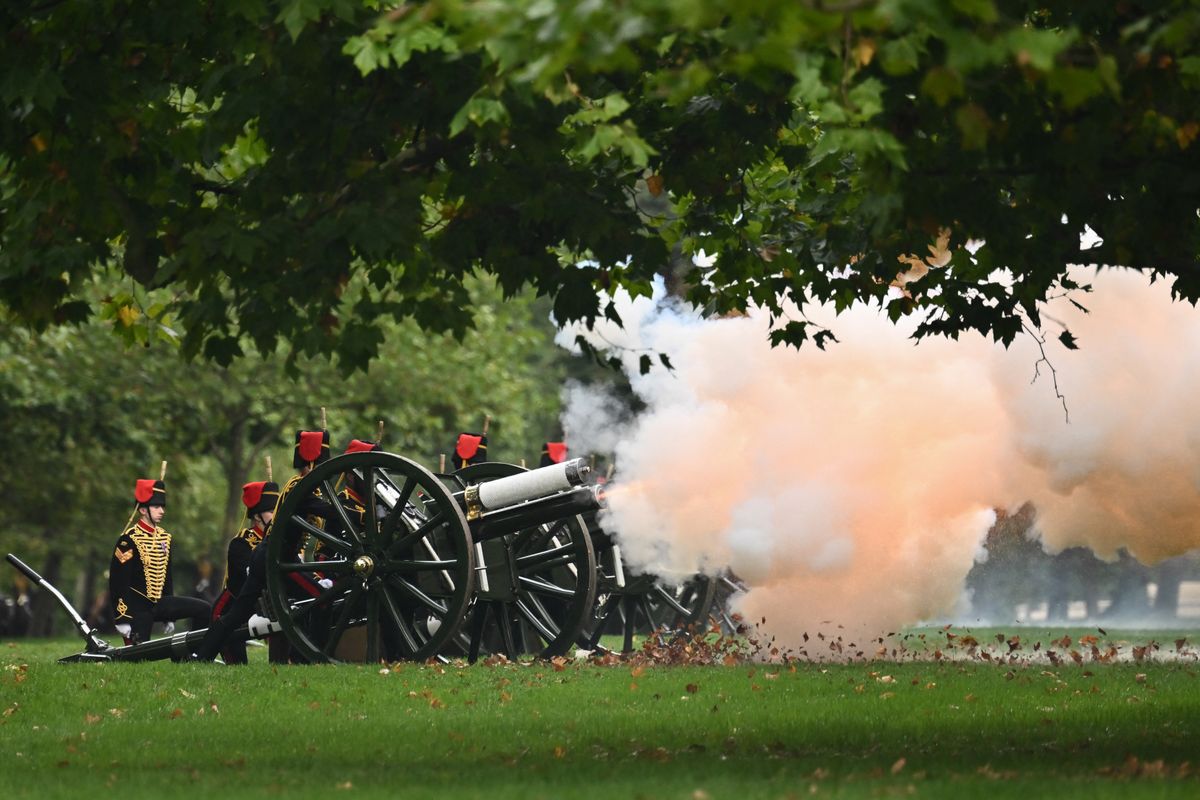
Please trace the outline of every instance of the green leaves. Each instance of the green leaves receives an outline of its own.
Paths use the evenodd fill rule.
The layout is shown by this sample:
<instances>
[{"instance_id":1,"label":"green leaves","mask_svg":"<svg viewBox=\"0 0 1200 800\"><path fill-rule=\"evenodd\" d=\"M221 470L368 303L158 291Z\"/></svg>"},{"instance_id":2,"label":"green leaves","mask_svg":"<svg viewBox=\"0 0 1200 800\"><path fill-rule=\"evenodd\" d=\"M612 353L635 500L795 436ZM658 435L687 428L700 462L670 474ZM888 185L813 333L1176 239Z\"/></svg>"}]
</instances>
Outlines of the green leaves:
<instances>
[{"instance_id":1,"label":"green leaves","mask_svg":"<svg viewBox=\"0 0 1200 800\"><path fill-rule=\"evenodd\" d=\"M464 335L473 313L465 306L463 277L482 269L509 293L529 285L550 299L560 319L594 319L604 308L596 289L644 291L653 273L670 273L673 288L714 314L825 299L839 306L885 300L905 255L924 252L933 231L953 232L953 261L909 286L912 295L887 313L918 318L922 335L981 330L1007 340L1078 258L1077 230L1065 230L1061 218L1092 226L1105 240L1095 259L1162 270L1188 298L1199 295L1189 268L1200 252L1199 170L1200 25L1187 8L1146 13L1128 4L1042 3L1028 11L987 0L895 0L832 13L812 3L631 0L620 7L564 0L386 5L364 0L243 0L217 7L181 6L166 27L151 8L132 8L116 32L101 7L74 3L16 16L0 60L0 96L9 123L0 130L0 301L16 321L36 328L80 320L85 302L133 346L173 337L187 354L226 360L288 343L297 358L331 356L340 369L364 368L384 348L377 333L394 319ZM140 287L164 287L161 314L129 318L133 304L100 305L82 289L99 265L119 264ZM818 341L804 326L780 331L779 343ZM700 278L688 260L702 251L711 260ZM988 280L994 270L1012 271L1012 286ZM973 256L958 246L970 239L988 244Z\"/></svg>"},{"instance_id":2,"label":"green leaves","mask_svg":"<svg viewBox=\"0 0 1200 800\"><path fill-rule=\"evenodd\" d=\"M320 19L323 8L327 4L321 0L285 0L276 18L276 22L282 22L294 42L298 38L303 30L310 22L314 22Z\"/></svg>"},{"instance_id":3,"label":"green leaves","mask_svg":"<svg viewBox=\"0 0 1200 800\"><path fill-rule=\"evenodd\" d=\"M451 121L449 128L449 136L454 137L463 132L470 125L481 127L490 122L501 124L505 123L509 118L507 110L501 101L491 98L477 96L472 98L463 105Z\"/></svg>"}]
</instances>

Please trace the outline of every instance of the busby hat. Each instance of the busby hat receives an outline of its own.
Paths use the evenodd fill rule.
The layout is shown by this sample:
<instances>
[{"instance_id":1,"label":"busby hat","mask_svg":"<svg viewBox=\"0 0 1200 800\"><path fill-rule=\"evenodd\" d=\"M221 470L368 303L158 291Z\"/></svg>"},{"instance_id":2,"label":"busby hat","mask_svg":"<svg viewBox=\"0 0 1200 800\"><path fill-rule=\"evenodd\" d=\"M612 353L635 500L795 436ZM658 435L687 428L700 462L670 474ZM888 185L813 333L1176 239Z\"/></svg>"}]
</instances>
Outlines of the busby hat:
<instances>
[{"instance_id":1,"label":"busby hat","mask_svg":"<svg viewBox=\"0 0 1200 800\"><path fill-rule=\"evenodd\" d=\"M565 460L568 450L567 446L565 442L546 442L544 445L539 466L544 467L563 462Z\"/></svg>"},{"instance_id":2,"label":"busby hat","mask_svg":"<svg viewBox=\"0 0 1200 800\"><path fill-rule=\"evenodd\" d=\"M330 458L330 437L328 431L312 431L300 430L296 432L293 467L298 468L322 463Z\"/></svg>"},{"instance_id":3,"label":"busby hat","mask_svg":"<svg viewBox=\"0 0 1200 800\"><path fill-rule=\"evenodd\" d=\"M381 451L381 445L376 442L372 442L356 439L352 439L344 450L345 454L364 452L374 452Z\"/></svg>"},{"instance_id":4,"label":"busby hat","mask_svg":"<svg viewBox=\"0 0 1200 800\"><path fill-rule=\"evenodd\" d=\"M480 434L460 433L455 446L455 462L460 468L468 465L487 461L487 434Z\"/></svg>"},{"instance_id":5,"label":"busby hat","mask_svg":"<svg viewBox=\"0 0 1200 800\"><path fill-rule=\"evenodd\" d=\"M280 494L278 483L267 481L259 481L245 484L243 488L242 500L247 509L247 514L251 516L275 510Z\"/></svg>"},{"instance_id":6,"label":"busby hat","mask_svg":"<svg viewBox=\"0 0 1200 800\"><path fill-rule=\"evenodd\" d=\"M134 494L136 504L140 506L166 506L166 489L164 480L144 479L137 479Z\"/></svg>"}]
</instances>

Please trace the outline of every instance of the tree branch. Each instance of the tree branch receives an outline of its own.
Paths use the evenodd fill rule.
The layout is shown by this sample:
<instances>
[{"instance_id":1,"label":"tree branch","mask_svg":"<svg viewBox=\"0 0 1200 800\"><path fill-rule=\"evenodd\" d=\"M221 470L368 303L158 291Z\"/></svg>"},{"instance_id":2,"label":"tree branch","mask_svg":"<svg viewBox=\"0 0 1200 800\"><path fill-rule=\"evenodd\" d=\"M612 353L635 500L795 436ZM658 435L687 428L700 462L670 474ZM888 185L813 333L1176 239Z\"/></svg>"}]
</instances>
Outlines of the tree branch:
<instances>
[{"instance_id":1,"label":"tree branch","mask_svg":"<svg viewBox=\"0 0 1200 800\"><path fill-rule=\"evenodd\" d=\"M1060 390L1057 378L1057 372L1054 366L1047 356L1045 349L1045 337L1022 321L1022 328L1035 340L1040 352L1040 357L1034 364L1034 375L1031 381L1031 385L1037 381L1040 376L1040 364L1045 363L1050 372L1054 394L1060 401L1064 410L1065 421L1070 424L1069 410L1064 396Z\"/></svg>"}]
</instances>

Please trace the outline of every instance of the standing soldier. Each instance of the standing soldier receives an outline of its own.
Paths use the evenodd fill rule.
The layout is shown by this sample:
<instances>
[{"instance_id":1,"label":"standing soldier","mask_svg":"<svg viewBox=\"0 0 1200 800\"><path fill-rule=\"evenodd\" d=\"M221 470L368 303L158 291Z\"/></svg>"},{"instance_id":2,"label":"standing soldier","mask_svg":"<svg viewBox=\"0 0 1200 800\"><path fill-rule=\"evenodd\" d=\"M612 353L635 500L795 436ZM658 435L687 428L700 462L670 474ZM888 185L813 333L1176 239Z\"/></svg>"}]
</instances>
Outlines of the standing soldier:
<instances>
[{"instance_id":1,"label":"standing soldier","mask_svg":"<svg viewBox=\"0 0 1200 800\"><path fill-rule=\"evenodd\" d=\"M224 587L213 606L212 621L218 620L246 582L250 571L253 553L261 543L273 518L275 508L280 496L280 490L276 483L268 481L245 483L242 497L249 525L232 538L228 546ZM222 650L223 661L228 664L247 664L246 644L242 641L229 641Z\"/></svg>"},{"instance_id":2,"label":"standing soldier","mask_svg":"<svg viewBox=\"0 0 1200 800\"><path fill-rule=\"evenodd\" d=\"M192 630L203 627L209 618L210 604L197 598L174 596L171 565L171 535L159 525L165 513L166 491L164 480L138 479L135 486L136 522L124 531L116 543L109 569L109 592L114 614L115 626L129 645L150 640L152 626L155 621L167 623L167 633L173 631L175 619L190 617Z\"/></svg>"}]
</instances>

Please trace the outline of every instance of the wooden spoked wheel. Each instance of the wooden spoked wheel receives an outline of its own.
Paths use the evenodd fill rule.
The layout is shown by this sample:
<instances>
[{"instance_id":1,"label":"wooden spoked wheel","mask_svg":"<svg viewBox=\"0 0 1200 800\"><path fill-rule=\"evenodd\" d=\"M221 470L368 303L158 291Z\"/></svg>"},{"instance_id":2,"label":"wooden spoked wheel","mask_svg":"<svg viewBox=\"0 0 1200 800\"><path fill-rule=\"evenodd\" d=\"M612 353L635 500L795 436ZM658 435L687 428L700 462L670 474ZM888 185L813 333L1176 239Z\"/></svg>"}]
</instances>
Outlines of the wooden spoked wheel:
<instances>
[{"instance_id":1,"label":"wooden spoked wheel","mask_svg":"<svg viewBox=\"0 0 1200 800\"><path fill-rule=\"evenodd\" d=\"M596 588L596 570L591 538L581 517L573 516L492 538L476 539L476 592L456 645L457 653L474 661L479 655L499 653L514 660L525 654L548 658L567 653L575 644L593 608ZM465 486L526 472L522 466L488 461L459 470L453 476Z\"/></svg>"},{"instance_id":2,"label":"wooden spoked wheel","mask_svg":"<svg viewBox=\"0 0 1200 800\"><path fill-rule=\"evenodd\" d=\"M436 476L417 463L389 452L366 452L339 456L317 466L282 497L268 542L267 594L275 615L296 656L310 662L420 660L436 656L457 633L474 592L474 549L468 525L456 499Z\"/></svg>"}]
</instances>

